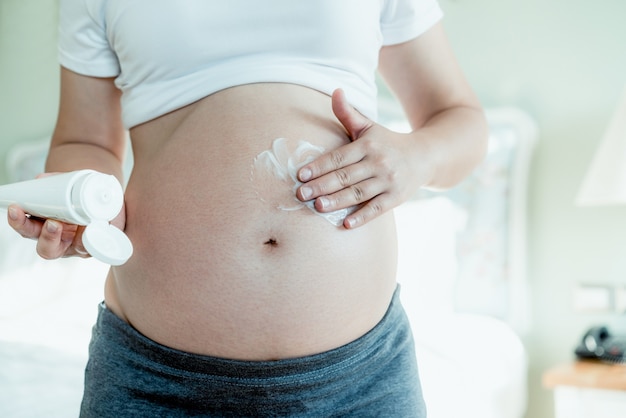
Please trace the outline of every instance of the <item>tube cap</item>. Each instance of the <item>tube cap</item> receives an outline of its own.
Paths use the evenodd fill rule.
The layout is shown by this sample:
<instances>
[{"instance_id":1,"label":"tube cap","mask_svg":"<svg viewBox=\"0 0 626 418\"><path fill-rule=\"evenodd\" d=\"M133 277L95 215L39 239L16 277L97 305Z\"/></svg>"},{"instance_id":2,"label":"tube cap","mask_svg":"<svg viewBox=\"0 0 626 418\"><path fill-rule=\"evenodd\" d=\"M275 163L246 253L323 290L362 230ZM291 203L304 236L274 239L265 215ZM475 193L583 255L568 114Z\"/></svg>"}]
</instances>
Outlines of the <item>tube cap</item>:
<instances>
[{"instance_id":1,"label":"tube cap","mask_svg":"<svg viewBox=\"0 0 626 418\"><path fill-rule=\"evenodd\" d=\"M79 206L88 218L94 221L101 220L109 221L119 214L124 202L124 195L123 190L119 182L114 176L104 174L97 172L92 172L84 178L81 184L79 198L80 202Z\"/></svg>"},{"instance_id":2,"label":"tube cap","mask_svg":"<svg viewBox=\"0 0 626 418\"><path fill-rule=\"evenodd\" d=\"M91 256L107 264L114 266L122 265L132 256L133 250L132 244L128 237L119 229L105 221L96 221L86 226L82 238L83 244Z\"/></svg>"}]
</instances>

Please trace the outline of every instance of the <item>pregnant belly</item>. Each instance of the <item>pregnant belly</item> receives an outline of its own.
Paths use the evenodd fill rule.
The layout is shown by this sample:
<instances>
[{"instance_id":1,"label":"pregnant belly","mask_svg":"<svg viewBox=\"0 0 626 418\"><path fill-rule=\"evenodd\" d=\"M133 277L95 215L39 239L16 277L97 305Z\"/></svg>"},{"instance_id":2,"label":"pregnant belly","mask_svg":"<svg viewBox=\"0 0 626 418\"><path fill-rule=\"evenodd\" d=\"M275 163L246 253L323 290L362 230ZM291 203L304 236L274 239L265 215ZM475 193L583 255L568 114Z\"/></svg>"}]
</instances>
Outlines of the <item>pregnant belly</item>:
<instances>
[{"instance_id":1,"label":"pregnant belly","mask_svg":"<svg viewBox=\"0 0 626 418\"><path fill-rule=\"evenodd\" d=\"M382 318L394 289L396 252L393 216L386 215L356 230L345 230L333 217L323 216L295 199L294 167L322 152L345 144L348 140L333 117L328 96L299 87L283 85L258 85L237 88L213 95L185 110L185 117L171 129L159 129L163 136L147 137L145 128L132 133L136 164L126 192L127 232L135 247L135 254L126 265L113 269L107 283L106 304L145 335L165 345L187 351L221 357L255 360L295 357L321 352L348 343L368 331ZM284 99L277 105L277 94Z\"/></svg>"}]
</instances>

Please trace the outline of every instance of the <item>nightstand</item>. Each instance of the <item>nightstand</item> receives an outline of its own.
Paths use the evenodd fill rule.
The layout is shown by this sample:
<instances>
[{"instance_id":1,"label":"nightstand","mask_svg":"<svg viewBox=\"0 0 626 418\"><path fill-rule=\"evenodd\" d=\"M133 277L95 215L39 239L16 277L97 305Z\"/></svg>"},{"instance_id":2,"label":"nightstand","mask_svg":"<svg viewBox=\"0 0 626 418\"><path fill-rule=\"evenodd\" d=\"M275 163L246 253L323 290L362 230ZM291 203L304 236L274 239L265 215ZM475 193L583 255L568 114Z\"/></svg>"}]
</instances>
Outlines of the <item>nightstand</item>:
<instances>
[{"instance_id":1,"label":"nightstand","mask_svg":"<svg viewBox=\"0 0 626 418\"><path fill-rule=\"evenodd\" d=\"M554 390L555 418L611 418L626 417L626 365L620 364L609 364L596 361L586 360L584 361L575 361L571 363L555 367L544 373L543 378L543 386Z\"/></svg>"}]
</instances>

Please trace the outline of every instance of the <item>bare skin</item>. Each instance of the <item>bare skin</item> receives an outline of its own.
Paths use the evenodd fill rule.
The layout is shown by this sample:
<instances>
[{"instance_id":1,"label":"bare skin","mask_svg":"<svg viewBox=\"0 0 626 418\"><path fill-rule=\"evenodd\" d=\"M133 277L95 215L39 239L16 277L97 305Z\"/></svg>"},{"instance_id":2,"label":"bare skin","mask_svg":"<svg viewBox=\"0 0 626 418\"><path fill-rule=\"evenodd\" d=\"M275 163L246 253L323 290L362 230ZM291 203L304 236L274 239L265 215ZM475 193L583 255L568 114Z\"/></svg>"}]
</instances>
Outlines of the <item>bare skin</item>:
<instances>
[{"instance_id":1,"label":"bare skin","mask_svg":"<svg viewBox=\"0 0 626 418\"><path fill-rule=\"evenodd\" d=\"M415 131L409 134L393 133L362 116L349 105L340 90L331 96L304 87L284 84L256 84L234 87L211 95L195 103L131 129L135 166L127 187L125 208L113 223L126 231L136 250L128 263L111 269L106 282L105 299L108 308L154 341L185 351L235 359L266 360L304 356L332 349L354 340L372 328L384 315L395 287L396 240L392 208L407 200L419 187L448 187L462 178L483 157L486 129L481 109L451 55L441 28L437 26L415 41L382 49L380 70L403 105ZM111 79L93 79L62 69L61 109L45 171L67 171L88 167L120 176L124 139L120 118L119 95ZM277 137L305 140L330 152L299 170L299 178L305 183L295 194L302 200L315 199L318 211L330 211L359 204L362 208L346 218L343 226L335 227L309 211L283 212L259 199L249 174L254 157L268 148ZM44 223L27 218L18 207L9 210L9 224L24 237L38 240L38 253L45 258L82 255L81 228L49 220Z\"/></svg>"}]
</instances>

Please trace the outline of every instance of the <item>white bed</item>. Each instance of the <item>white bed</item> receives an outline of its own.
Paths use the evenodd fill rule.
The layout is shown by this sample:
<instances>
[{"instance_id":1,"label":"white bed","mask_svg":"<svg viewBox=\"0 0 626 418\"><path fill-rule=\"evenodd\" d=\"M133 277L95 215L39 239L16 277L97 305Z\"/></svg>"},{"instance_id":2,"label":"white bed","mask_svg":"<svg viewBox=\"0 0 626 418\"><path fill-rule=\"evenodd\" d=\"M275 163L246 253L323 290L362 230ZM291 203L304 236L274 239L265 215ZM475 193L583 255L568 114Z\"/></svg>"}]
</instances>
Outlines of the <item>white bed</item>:
<instances>
[{"instance_id":1,"label":"white bed","mask_svg":"<svg viewBox=\"0 0 626 418\"><path fill-rule=\"evenodd\" d=\"M488 112L492 135L490 153L484 164L461 186L443 194L424 194L396 209L400 245L399 280L402 285L402 299L412 322L424 393L431 418L521 418L525 413L527 360L519 335L524 333L528 318L525 266L525 184L535 132L534 124L524 113L514 109L496 109ZM95 260L66 259L49 262L36 258L32 242L21 239L0 220L0 417L77 417L82 390L82 372L86 359L90 331L102 293L103 278L108 267ZM45 140L22 145L10 154L8 165L12 181L30 178L41 169L45 151ZM384 123L402 125L390 113Z\"/></svg>"},{"instance_id":2,"label":"white bed","mask_svg":"<svg viewBox=\"0 0 626 418\"><path fill-rule=\"evenodd\" d=\"M400 253L398 279L402 286L402 299L412 324L424 394L429 409L429 418L522 418L526 412L527 396L527 356L520 337L526 333L530 318L526 269L526 197L527 181L533 147L537 136L535 124L530 117L519 109L503 108L489 110L490 142L488 154L484 162L460 185L444 193L424 193L396 209Z\"/></svg>"}]
</instances>

